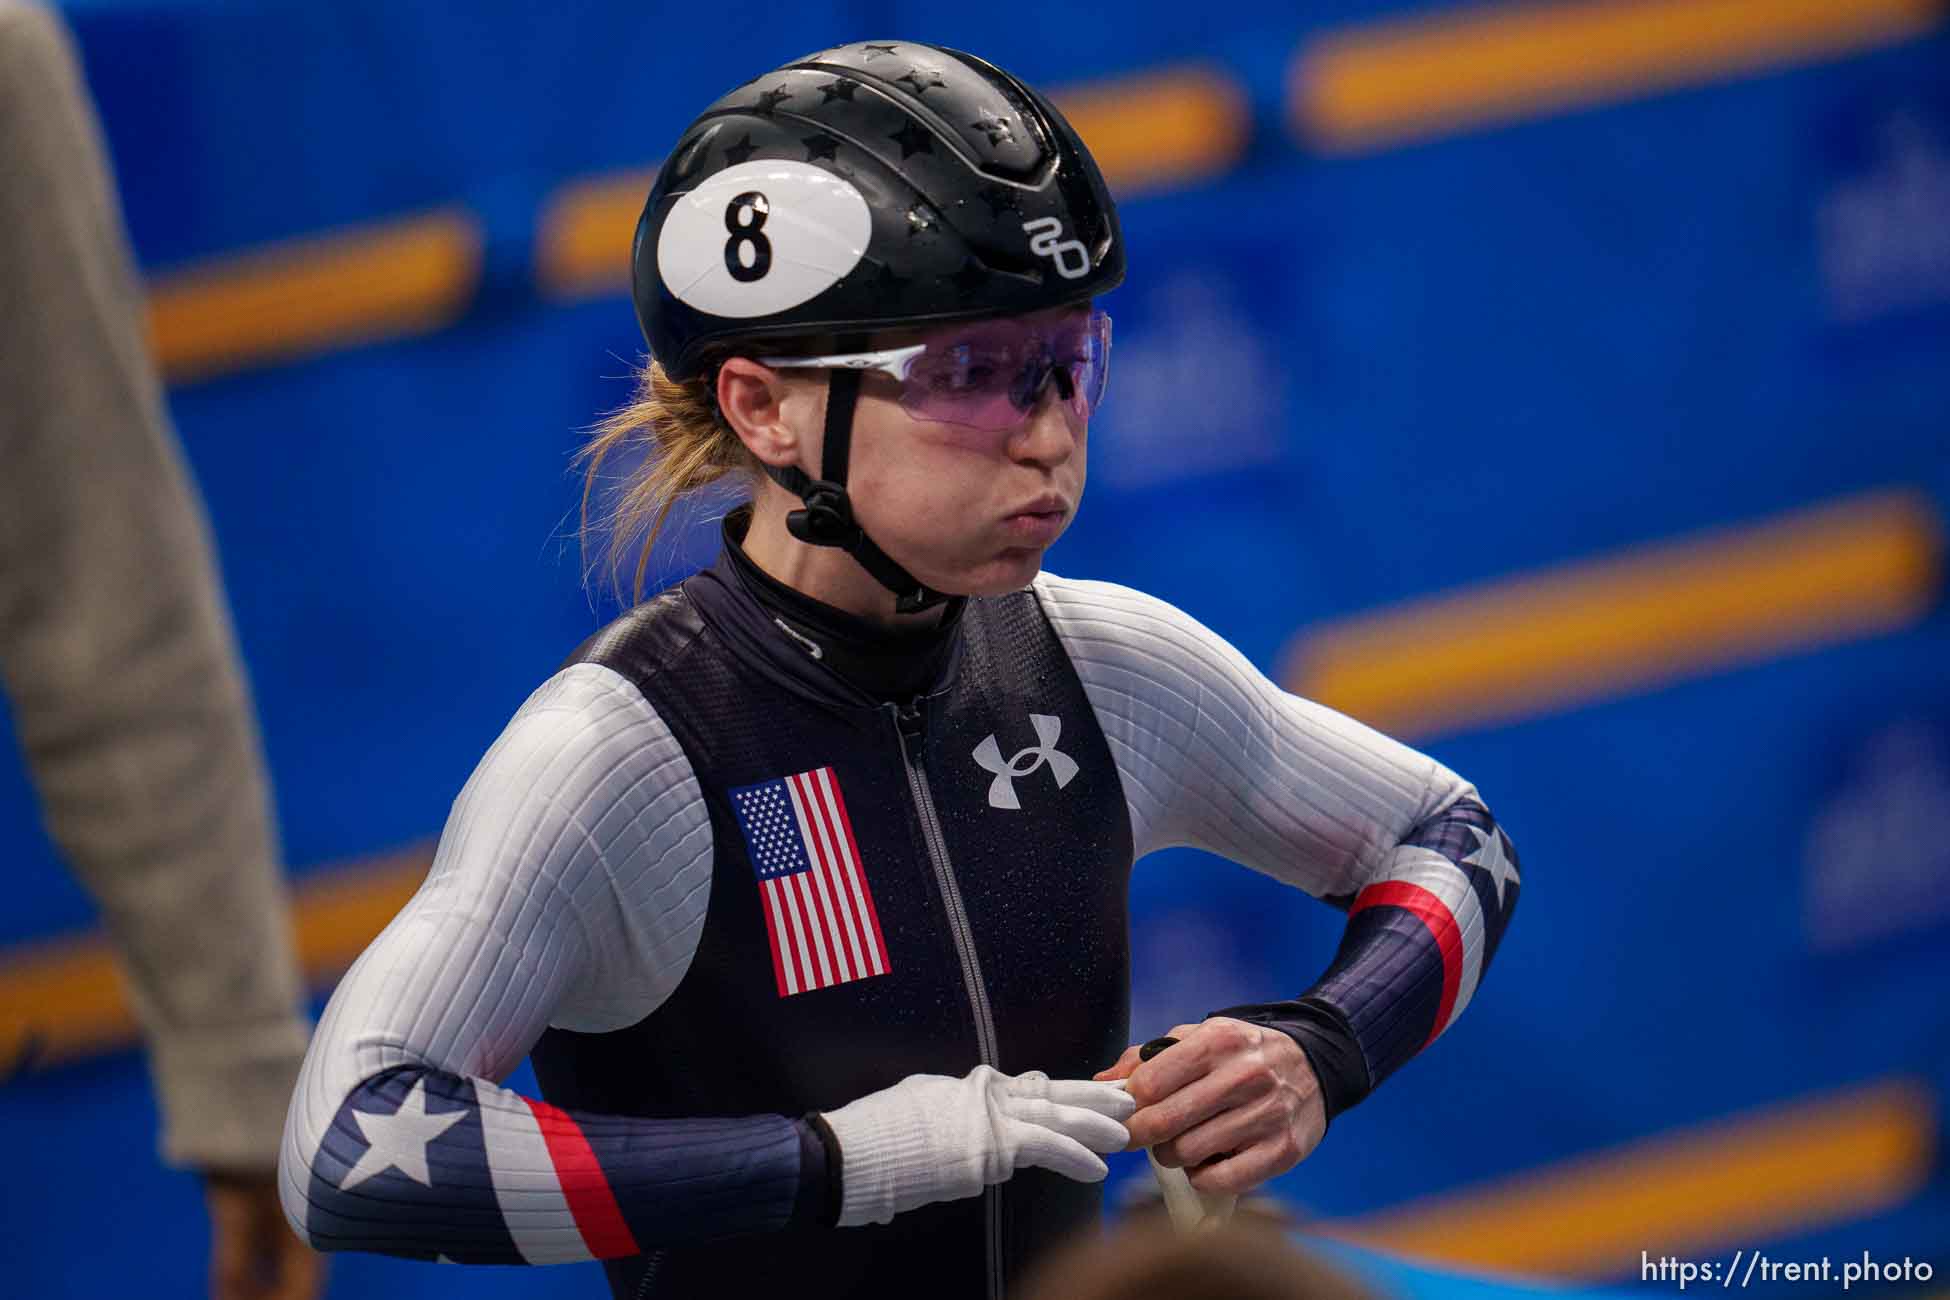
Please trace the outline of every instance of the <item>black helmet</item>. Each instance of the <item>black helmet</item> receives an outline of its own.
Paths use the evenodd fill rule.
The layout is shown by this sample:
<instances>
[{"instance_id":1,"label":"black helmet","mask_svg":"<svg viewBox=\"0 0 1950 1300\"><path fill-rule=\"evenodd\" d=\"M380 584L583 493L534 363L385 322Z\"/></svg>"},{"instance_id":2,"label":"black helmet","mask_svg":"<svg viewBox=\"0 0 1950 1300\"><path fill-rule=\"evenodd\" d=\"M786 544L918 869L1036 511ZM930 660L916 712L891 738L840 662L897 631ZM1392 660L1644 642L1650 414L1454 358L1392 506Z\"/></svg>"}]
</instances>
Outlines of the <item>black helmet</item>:
<instances>
[{"instance_id":1,"label":"black helmet","mask_svg":"<svg viewBox=\"0 0 1950 1300\"><path fill-rule=\"evenodd\" d=\"M652 353L673 379L692 377L711 343L800 333L845 334L901 325L1030 312L1079 302L1114 288L1124 278L1125 256L1115 207L1100 172L1075 131L1047 99L994 65L951 49L905 41L842 45L787 64L722 97L687 129L659 171L638 225L633 250L634 305Z\"/></svg>"},{"instance_id":2,"label":"black helmet","mask_svg":"<svg viewBox=\"0 0 1950 1300\"><path fill-rule=\"evenodd\" d=\"M917 42L861 42L813 54L751 81L713 104L688 128L661 167L636 228L632 282L638 318L655 360L675 380L695 377L713 344L804 334L835 335L846 348L872 330L1044 310L1087 301L1122 282L1126 262L1116 210L1104 180L1077 133L1048 100L1001 69L965 53ZM867 537L854 520L845 484L859 371L832 371L819 480L793 467L766 471L807 504L787 517L792 534L805 542L842 548L896 595L904 613L948 599L918 582Z\"/></svg>"}]
</instances>

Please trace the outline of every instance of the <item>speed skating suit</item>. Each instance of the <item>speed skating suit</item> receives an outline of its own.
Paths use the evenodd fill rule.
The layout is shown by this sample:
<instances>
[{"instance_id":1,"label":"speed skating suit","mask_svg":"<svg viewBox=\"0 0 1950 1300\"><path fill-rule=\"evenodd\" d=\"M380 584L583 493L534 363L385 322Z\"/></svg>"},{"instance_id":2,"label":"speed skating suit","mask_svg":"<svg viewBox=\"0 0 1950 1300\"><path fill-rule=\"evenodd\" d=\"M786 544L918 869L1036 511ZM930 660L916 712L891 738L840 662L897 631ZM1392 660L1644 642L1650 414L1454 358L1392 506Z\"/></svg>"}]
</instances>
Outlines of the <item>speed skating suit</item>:
<instances>
[{"instance_id":1,"label":"speed skating suit","mask_svg":"<svg viewBox=\"0 0 1950 1300\"><path fill-rule=\"evenodd\" d=\"M288 1214L315 1246L465 1262L538 1263L603 1258L615 1295L895 1295L996 1296L1044 1249L1096 1217L1101 1188L1030 1169L974 1198L925 1206L880 1225L836 1229L844 1161L816 1116L918 1072L960 1076L979 1064L1081 1079L1113 1062L1129 1040L1127 883L1134 858L1172 844L1211 850L1348 910L1348 929L1325 976L1301 996L1222 1011L1292 1033L1320 1074L1330 1114L1347 1108L1444 1030L1472 997L1520 891L1514 851L1469 784L1432 759L1272 684L1225 641L1166 603L1120 586L1043 575L1016 594L956 602L940 631L871 681L841 674L828 624L744 557L731 526L719 562L610 624L525 702L459 794L425 884L338 986L314 1040L288 1121L282 1174ZM531 1051L543 1098L498 1086Z\"/></svg>"}]
</instances>

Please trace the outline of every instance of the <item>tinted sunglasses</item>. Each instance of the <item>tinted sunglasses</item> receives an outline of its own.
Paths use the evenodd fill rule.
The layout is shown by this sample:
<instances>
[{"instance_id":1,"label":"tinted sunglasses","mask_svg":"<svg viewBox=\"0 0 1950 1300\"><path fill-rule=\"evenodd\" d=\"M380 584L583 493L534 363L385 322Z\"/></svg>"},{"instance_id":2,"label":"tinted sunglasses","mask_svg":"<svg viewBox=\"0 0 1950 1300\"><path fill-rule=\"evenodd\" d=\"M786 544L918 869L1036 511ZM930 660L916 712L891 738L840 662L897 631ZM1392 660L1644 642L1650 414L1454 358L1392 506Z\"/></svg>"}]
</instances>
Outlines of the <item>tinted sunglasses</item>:
<instances>
[{"instance_id":1,"label":"tinted sunglasses","mask_svg":"<svg viewBox=\"0 0 1950 1300\"><path fill-rule=\"evenodd\" d=\"M1019 318L998 318L947 328L925 342L886 350L805 357L758 357L760 363L775 369L807 368L848 369L886 373L900 385L899 404L913 417L994 432L1020 428L1040 404L1045 390L1053 385L1061 402L1079 419L1086 422L1103 397L1107 384L1111 328L1109 315L1093 308L1088 313L1035 322Z\"/></svg>"}]
</instances>

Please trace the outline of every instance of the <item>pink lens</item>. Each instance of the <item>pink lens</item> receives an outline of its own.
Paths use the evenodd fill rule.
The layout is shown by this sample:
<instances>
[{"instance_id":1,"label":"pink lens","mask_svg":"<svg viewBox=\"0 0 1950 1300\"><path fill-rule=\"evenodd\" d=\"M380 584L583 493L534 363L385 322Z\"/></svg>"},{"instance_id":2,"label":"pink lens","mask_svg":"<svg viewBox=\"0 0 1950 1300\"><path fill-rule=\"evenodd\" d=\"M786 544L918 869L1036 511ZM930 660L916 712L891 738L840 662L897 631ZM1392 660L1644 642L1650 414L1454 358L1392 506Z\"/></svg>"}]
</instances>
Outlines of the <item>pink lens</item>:
<instances>
[{"instance_id":1,"label":"pink lens","mask_svg":"<svg viewBox=\"0 0 1950 1300\"><path fill-rule=\"evenodd\" d=\"M1034 324L1017 318L1001 318L959 327L933 338L909 369L899 400L915 417L991 431L1019 428L1040 403L1045 389L1054 383L1060 399L1078 419L1087 421L1107 388L1110 321L1105 313L1094 310Z\"/></svg>"}]
</instances>

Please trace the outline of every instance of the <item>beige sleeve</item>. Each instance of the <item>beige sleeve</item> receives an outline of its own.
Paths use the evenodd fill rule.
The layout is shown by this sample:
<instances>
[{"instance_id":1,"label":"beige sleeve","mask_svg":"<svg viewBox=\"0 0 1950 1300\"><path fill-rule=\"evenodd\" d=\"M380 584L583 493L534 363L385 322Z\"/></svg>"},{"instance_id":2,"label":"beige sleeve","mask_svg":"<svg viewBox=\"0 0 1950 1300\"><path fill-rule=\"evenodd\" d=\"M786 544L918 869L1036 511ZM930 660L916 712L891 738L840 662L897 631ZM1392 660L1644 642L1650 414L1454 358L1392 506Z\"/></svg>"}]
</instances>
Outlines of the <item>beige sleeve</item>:
<instances>
[{"instance_id":1,"label":"beige sleeve","mask_svg":"<svg viewBox=\"0 0 1950 1300\"><path fill-rule=\"evenodd\" d=\"M307 1034L258 738L201 508L168 425L145 337L143 306L97 126L66 34L52 15L35 6L0 0L0 395L0 670L51 835L100 905L148 1040L165 1122L164 1158L211 1169L273 1167L285 1113Z\"/></svg>"}]
</instances>

